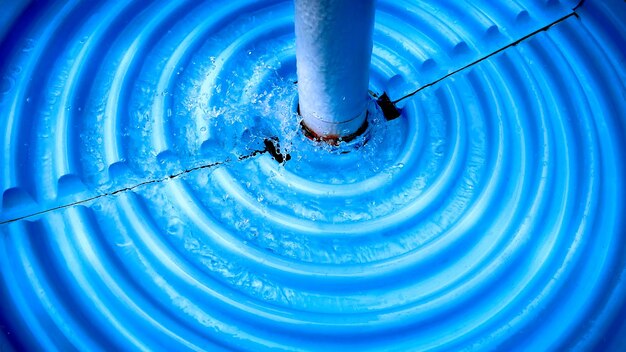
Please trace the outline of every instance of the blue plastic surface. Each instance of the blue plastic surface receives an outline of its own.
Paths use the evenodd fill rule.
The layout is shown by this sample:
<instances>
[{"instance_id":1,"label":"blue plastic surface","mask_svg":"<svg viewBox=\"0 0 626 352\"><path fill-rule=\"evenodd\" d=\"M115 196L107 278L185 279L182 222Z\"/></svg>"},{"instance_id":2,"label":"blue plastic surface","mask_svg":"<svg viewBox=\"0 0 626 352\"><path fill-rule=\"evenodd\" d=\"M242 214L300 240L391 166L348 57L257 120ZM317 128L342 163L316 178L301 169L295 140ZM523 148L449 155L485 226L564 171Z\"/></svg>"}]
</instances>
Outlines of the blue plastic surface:
<instances>
[{"instance_id":1,"label":"blue plastic surface","mask_svg":"<svg viewBox=\"0 0 626 352\"><path fill-rule=\"evenodd\" d=\"M291 1L120 1L4 2L0 19L0 324L0 350L504 350L587 350L620 351L626 350L626 168L626 3L620 0L572 1L422 1L378 0L370 90L378 94L387 91L393 99L440 79L399 104L403 116L390 122L372 113L368 142L359 148L328 148L305 139L298 126L292 2ZM267 138L277 138L289 160L279 164L264 146Z\"/></svg>"}]
</instances>

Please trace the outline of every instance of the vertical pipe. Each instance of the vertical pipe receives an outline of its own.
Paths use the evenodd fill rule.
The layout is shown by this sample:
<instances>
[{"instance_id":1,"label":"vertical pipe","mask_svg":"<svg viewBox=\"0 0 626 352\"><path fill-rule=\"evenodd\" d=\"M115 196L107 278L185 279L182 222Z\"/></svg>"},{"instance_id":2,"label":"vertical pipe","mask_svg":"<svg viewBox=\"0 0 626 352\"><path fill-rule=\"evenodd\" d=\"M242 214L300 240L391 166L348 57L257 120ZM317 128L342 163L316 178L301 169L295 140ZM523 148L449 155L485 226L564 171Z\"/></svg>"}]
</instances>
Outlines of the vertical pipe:
<instances>
[{"instance_id":1,"label":"vertical pipe","mask_svg":"<svg viewBox=\"0 0 626 352\"><path fill-rule=\"evenodd\" d=\"M375 0L295 0L295 24L299 106L304 126L317 137L326 140L336 140L354 135L365 125L368 100L369 69L372 50L372 37L374 22Z\"/></svg>"}]
</instances>

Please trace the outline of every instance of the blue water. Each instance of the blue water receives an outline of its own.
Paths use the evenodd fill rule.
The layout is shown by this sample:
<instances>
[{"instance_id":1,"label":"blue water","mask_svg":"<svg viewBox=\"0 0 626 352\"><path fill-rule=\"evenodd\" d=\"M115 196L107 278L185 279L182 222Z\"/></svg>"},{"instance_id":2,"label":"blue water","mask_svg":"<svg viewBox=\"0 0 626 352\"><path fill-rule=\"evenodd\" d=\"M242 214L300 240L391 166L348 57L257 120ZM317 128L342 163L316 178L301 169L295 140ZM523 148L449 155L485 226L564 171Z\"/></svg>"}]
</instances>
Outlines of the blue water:
<instances>
[{"instance_id":1,"label":"blue water","mask_svg":"<svg viewBox=\"0 0 626 352\"><path fill-rule=\"evenodd\" d=\"M626 350L626 188L626 4L622 1L518 1L514 2L378 0L370 88L376 97L386 91L394 101L424 86L418 93L397 103L402 117L388 122L372 101L368 132L361 139L337 147L311 141L302 135L297 109L292 1L112 1L6 2L0 15L0 252L0 350L529 350Z\"/></svg>"}]
</instances>

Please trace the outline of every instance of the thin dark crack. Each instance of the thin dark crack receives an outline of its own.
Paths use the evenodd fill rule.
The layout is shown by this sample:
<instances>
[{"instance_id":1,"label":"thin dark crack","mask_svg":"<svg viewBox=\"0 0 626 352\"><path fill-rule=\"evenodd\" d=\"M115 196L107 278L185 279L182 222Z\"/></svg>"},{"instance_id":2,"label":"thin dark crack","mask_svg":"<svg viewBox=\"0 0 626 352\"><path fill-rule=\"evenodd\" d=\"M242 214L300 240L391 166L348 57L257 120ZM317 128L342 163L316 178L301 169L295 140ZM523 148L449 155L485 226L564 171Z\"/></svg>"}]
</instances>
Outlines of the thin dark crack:
<instances>
[{"instance_id":1,"label":"thin dark crack","mask_svg":"<svg viewBox=\"0 0 626 352\"><path fill-rule=\"evenodd\" d=\"M454 71L453 71L438 79L422 86L414 91L402 97L391 102L394 105L403 100L412 96L413 96L421 91L438 83L449 77L469 68L507 49L517 45L541 32L546 31L555 25L566 20L571 17L579 17L576 11L585 1L581 0L573 10L574 11L556 20L545 26L540 28L509 44L494 51L483 57L476 60Z\"/></svg>"},{"instance_id":2,"label":"thin dark crack","mask_svg":"<svg viewBox=\"0 0 626 352\"><path fill-rule=\"evenodd\" d=\"M137 188L151 184L161 183L167 180L175 179L186 174L203 169L212 168L226 164L232 161L232 159L226 159L226 160L198 166L184 170L180 172L158 179L148 180L131 186L108 192L84 199L29 214L0 222L0 225L6 224L45 214L51 212L91 202L101 198L112 196L131 191ZM266 148L261 150L255 150L248 154L237 157L236 161L241 161L266 153L270 153L267 147L267 141L265 144ZM270 143L275 149L278 145L278 140L274 137Z\"/></svg>"},{"instance_id":3,"label":"thin dark crack","mask_svg":"<svg viewBox=\"0 0 626 352\"><path fill-rule=\"evenodd\" d=\"M580 0L576 6L572 9L574 12L574 13L581 7L582 7L585 1L586 0Z\"/></svg>"},{"instance_id":4,"label":"thin dark crack","mask_svg":"<svg viewBox=\"0 0 626 352\"><path fill-rule=\"evenodd\" d=\"M22 220L32 217L35 217L40 215L58 210L77 205L90 202L97 199L111 195L113 195L109 193L104 193L106 194L99 195L78 201L71 203L58 206L26 215L11 219L0 222L0 225L2 225Z\"/></svg>"}]
</instances>

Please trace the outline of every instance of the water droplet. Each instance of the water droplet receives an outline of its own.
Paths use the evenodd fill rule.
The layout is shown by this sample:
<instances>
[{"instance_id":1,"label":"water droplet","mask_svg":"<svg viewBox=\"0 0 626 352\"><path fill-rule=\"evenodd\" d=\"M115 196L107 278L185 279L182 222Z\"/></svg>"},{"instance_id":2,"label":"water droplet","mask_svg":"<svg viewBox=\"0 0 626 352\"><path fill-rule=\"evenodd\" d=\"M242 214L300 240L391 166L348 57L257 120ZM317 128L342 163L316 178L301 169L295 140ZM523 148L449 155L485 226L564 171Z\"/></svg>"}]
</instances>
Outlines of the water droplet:
<instances>
[{"instance_id":1,"label":"water droplet","mask_svg":"<svg viewBox=\"0 0 626 352\"><path fill-rule=\"evenodd\" d=\"M182 222L179 218L176 217L172 218L168 221L168 226L167 230L168 234L176 236L181 236L183 231L183 224Z\"/></svg>"},{"instance_id":2,"label":"water droplet","mask_svg":"<svg viewBox=\"0 0 626 352\"><path fill-rule=\"evenodd\" d=\"M23 50L24 52L28 52L28 51L32 50L35 44L34 40L30 38L29 38L27 39L26 39L23 46Z\"/></svg>"},{"instance_id":3,"label":"water droplet","mask_svg":"<svg viewBox=\"0 0 626 352\"><path fill-rule=\"evenodd\" d=\"M208 129L204 126L200 128L201 133L202 132L206 132L207 130Z\"/></svg>"}]
</instances>

